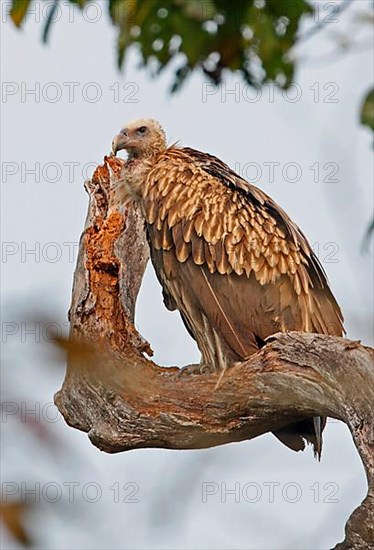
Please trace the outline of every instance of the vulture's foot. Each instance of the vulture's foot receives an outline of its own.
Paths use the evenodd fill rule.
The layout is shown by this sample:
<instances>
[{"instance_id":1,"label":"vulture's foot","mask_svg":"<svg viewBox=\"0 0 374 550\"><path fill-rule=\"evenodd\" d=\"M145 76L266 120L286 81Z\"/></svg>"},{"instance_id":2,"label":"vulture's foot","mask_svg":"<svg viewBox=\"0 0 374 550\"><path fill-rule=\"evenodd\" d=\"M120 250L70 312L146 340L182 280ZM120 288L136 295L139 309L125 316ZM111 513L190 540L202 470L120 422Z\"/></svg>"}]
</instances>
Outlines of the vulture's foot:
<instances>
[{"instance_id":1,"label":"vulture's foot","mask_svg":"<svg viewBox=\"0 0 374 550\"><path fill-rule=\"evenodd\" d=\"M210 365L203 363L199 363L197 364L191 364L181 368L177 374L179 378L180 377L186 375L196 375L209 374L216 373L216 369Z\"/></svg>"}]
</instances>

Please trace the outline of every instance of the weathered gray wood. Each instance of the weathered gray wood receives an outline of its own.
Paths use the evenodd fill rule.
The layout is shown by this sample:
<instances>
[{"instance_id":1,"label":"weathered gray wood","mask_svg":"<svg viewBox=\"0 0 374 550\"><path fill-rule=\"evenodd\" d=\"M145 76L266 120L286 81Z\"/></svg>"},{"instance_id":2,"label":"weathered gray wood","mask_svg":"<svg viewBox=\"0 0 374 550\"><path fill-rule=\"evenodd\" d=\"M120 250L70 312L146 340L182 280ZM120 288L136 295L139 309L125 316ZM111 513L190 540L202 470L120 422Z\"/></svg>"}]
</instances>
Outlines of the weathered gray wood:
<instances>
[{"instance_id":1,"label":"weathered gray wood","mask_svg":"<svg viewBox=\"0 0 374 550\"><path fill-rule=\"evenodd\" d=\"M148 258L148 251L141 214L132 206L115 208L115 190L123 177L124 161L108 156L86 185L90 198L89 210L75 274L70 316L72 341L66 345L69 355L67 374L62 389L55 395L55 402L68 424L86 432L94 445L107 452L119 452L136 448L154 447L178 449L204 448L249 439L305 417L321 415L340 419L348 425L365 467L369 486L367 498L352 515L346 527L346 539L337 549L366 549L374 546L374 383L373 350L346 339L315 334L293 333L273 335L263 349L249 360L228 370L217 387L217 376L210 374L179 376L179 369L159 367L144 357L143 352L151 353L150 348L133 326L135 303Z\"/></svg>"}]
</instances>

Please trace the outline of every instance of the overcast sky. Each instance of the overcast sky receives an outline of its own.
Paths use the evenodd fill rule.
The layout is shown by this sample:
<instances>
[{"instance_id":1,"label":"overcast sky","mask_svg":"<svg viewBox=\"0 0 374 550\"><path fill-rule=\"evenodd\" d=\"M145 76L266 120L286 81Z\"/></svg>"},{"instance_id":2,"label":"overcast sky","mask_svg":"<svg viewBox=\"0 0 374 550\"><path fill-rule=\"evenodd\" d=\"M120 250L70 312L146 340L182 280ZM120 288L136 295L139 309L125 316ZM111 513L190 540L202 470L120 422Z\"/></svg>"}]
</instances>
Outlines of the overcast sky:
<instances>
[{"instance_id":1,"label":"overcast sky","mask_svg":"<svg viewBox=\"0 0 374 550\"><path fill-rule=\"evenodd\" d=\"M77 242L83 227L88 202L82 183L110 149L111 140L124 123L138 117L153 117L161 122L169 139L216 155L273 197L291 215L308 237L323 264L346 319L348 337L372 344L373 250L362 251L362 240L373 213L373 183L372 134L359 125L359 104L372 83L372 51L365 46L348 55L331 55L337 48L329 36L349 32L361 45L369 41L354 28L353 14L347 13L294 53L302 59L293 88L283 94L267 85L258 96L235 76L228 76L225 85L214 91L199 73L193 76L178 95L170 96L171 68L155 81L140 69L137 51L130 52L123 73L117 72L115 60L115 32L106 15L106 4L94 2L96 7L82 15L64 8L59 22L53 26L48 46L41 45L42 13L32 15L20 32L7 23L1 29L2 301L3 308L2 339L4 344L3 399L48 405L62 383L64 371L50 365L50 356L43 346L43 326L37 328L41 337L32 333L35 311L56 322L66 333ZM310 449L301 454L291 453L269 434L249 442L204 451L186 452L147 450L109 456L93 448L85 435L66 426L62 420L47 423L47 431L59 444L47 449L10 415L3 431L3 478L6 482L55 483L63 488L63 500L53 507L45 499L28 522L40 548L90 548L327 548L342 538L345 519L365 495L366 481L347 428L332 421L326 431L322 463L315 463ZM138 329L152 344L158 363L183 365L199 360L196 348L176 314L164 309L160 288L149 265L136 309ZM115 503L113 485L133 482L137 488L138 503ZM251 491L261 490L260 498L229 497L223 502L222 487L255 483ZM80 490L88 481L100 485L103 495L96 503L89 503ZM69 503L64 482L76 480L80 497ZM206 481L219 488L218 493L203 499ZM370 2L360 0L353 9L358 13L369 9ZM274 503L270 498L268 482L277 483ZM2 533L4 548L15 548L6 534Z\"/></svg>"}]
</instances>

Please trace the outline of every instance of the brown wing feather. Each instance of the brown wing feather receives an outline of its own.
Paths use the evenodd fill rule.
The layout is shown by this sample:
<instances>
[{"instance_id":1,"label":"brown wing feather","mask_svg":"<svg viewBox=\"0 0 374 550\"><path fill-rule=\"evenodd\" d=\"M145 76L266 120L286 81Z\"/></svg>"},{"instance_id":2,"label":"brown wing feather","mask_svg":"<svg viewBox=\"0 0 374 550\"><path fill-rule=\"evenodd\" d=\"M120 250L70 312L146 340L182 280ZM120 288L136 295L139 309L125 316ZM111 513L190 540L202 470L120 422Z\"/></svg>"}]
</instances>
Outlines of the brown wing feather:
<instances>
[{"instance_id":1,"label":"brown wing feather","mask_svg":"<svg viewBox=\"0 0 374 550\"><path fill-rule=\"evenodd\" d=\"M153 250L152 260L164 288L164 296L172 296L177 309L185 313L184 321L200 345L204 337L204 326L200 327L197 312L203 313L222 340L225 351L232 361L244 359L258 350L258 342L275 332L293 329L295 323L301 324L301 316L297 303L291 299L294 292L288 276L282 275L279 285L270 285L260 286L253 272L248 278L234 273L222 275L218 272L211 273L206 265L197 265L191 257L185 263L180 263L172 251L164 252ZM190 319L189 324L185 319Z\"/></svg>"},{"instance_id":2,"label":"brown wing feather","mask_svg":"<svg viewBox=\"0 0 374 550\"><path fill-rule=\"evenodd\" d=\"M159 160L148 179L144 205L154 247L165 252L169 250L184 267L177 273L190 290L205 303L201 305L209 321L222 330L222 336L235 350L253 348L253 335L263 338L277 331L295 330L343 335L342 313L328 286L326 276L303 234L280 207L262 191L249 184L218 159L191 149L169 149ZM242 342L239 347L228 329L228 324L235 328ZM170 258L166 259L166 264L155 269L169 271ZM202 266L200 273L192 266ZM168 275L162 284L165 288ZM174 293L169 287L166 292Z\"/></svg>"}]
</instances>

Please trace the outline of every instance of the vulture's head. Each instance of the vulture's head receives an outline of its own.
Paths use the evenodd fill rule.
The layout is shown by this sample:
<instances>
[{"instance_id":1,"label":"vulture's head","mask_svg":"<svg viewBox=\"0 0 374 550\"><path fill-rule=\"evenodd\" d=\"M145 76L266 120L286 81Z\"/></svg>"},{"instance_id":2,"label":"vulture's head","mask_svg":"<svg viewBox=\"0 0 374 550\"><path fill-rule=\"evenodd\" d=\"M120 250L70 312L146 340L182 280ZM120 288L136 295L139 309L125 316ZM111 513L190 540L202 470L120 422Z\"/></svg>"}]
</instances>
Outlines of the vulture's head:
<instances>
[{"instance_id":1,"label":"vulture's head","mask_svg":"<svg viewBox=\"0 0 374 550\"><path fill-rule=\"evenodd\" d=\"M140 119L126 125L113 140L112 145L112 149L114 156L120 150L124 149L129 153L129 157L134 158L148 157L158 153L166 148L166 137L162 128L158 122L152 119Z\"/></svg>"}]
</instances>

